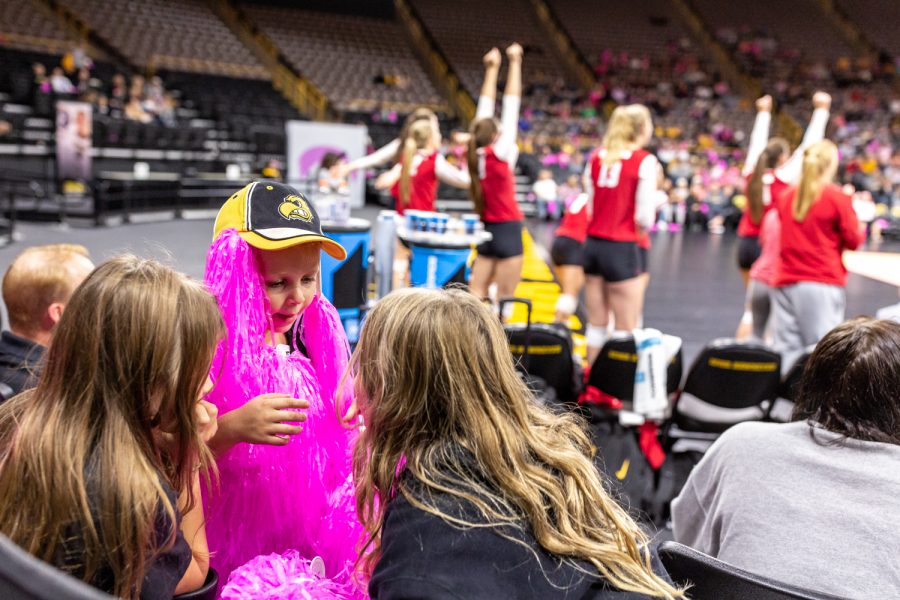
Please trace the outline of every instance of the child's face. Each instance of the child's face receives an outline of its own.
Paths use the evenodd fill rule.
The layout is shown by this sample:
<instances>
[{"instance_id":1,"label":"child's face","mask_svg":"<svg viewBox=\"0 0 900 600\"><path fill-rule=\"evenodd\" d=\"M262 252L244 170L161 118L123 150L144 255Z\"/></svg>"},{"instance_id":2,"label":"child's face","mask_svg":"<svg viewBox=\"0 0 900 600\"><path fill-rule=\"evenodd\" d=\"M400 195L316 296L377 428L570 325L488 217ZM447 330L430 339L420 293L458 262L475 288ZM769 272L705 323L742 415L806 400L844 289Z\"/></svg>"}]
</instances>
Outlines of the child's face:
<instances>
[{"instance_id":1,"label":"child's face","mask_svg":"<svg viewBox=\"0 0 900 600\"><path fill-rule=\"evenodd\" d=\"M283 250L272 251L256 250L258 262L268 298L274 333L287 333L312 300L318 290L321 243L302 244Z\"/></svg>"}]
</instances>

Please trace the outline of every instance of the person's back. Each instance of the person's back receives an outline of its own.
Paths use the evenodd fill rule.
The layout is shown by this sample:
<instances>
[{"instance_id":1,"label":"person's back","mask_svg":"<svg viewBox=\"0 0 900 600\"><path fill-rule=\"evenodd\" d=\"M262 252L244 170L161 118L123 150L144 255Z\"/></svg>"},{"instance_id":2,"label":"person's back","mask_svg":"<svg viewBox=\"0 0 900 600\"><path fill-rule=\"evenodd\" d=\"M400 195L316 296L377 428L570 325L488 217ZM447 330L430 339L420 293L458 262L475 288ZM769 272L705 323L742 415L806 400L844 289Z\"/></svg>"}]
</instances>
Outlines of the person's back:
<instances>
[{"instance_id":1,"label":"person's back","mask_svg":"<svg viewBox=\"0 0 900 600\"><path fill-rule=\"evenodd\" d=\"M420 509L399 495L390 502L385 519L381 558L372 575L369 589L373 599L388 600L394 598L446 598L473 600L495 600L499 598L515 598L519 600L555 598L624 600L650 597L643 594L622 591L609 585L588 561L563 561L540 546L524 519L515 526L491 527L475 504L450 494L430 494L426 487L407 476L409 488L419 497L428 497L429 503L440 507L445 514L469 523L483 523L483 527L455 527L442 518ZM652 554L654 571L665 572L654 549ZM472 461L472 470L477 473L477 465Z\"/></svg>"},{"instance_id":2,"label":"person's back","mask_svg":"<svg viewBox=\"0 0 900 600\"><path fill-rule=\"evenodd\" d=\"M738 567L782 581L843 596L865 598L900 596L900 563L892 559L900 553L897 525L900 521L900 447L889 444L849 440L839 445L827 445L839 436L801 421L787 424L745 423L732 428L711 448L672 507L676 540Z\"/></svg>"},{"instance_id":3,"label":"person's back","mask_svg":"<svg viewBox=\"0 0 900 600\"><path fill-rule=\"evenodd\" d=\"M861 317L840 324L822 338L806 364L795 403L792 424L744 423L731 428L720 437L693 471L672 507L675 539L744 569L788 583L844 597L859 598L900 597L900 565L895 558L900 548L896 525L900 519L900 431L900 402L895 391L900 387L900 323Z\"/></svg>"}]
</instances>

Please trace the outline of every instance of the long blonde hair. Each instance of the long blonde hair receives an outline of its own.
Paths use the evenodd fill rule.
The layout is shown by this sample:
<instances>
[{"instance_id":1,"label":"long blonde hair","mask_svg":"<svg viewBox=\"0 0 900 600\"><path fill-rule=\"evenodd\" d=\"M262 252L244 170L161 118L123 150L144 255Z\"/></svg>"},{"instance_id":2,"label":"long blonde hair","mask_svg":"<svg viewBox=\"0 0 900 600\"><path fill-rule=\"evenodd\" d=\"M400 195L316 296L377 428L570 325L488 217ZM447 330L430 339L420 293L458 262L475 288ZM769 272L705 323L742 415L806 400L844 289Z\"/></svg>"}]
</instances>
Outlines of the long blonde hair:
<instances>
[{"instance_id":1,"label":"long blonde hair","mask_svg":"<svg viewBox=\"0 0 900 600\"><path fill-rule=\"evenodd\" d=\"M812 206L817 201L825 182L825 176L837 160L837 148L834 143L828 140L822 140L808 147L804 152L802 170L795 201L793 205L793 216L796 221L801 222L805 220Z\"/></svg>"},{"instance_id":2,"label":"long blonde hair","mask_svg":"<svg viewBox=\"0 0 900 600\"><path fill-rule=\"evenodd\" d=\"M196 401L205 381L216 343L225 330L214 298L199 285L157 262L122 256L100 265L73 294L57 327L38 386L0 405L0 531L39 559L55 564L88 582L108 571L116 597L138 598L148 565L158 553L168 550L175 541L176 510L165 493L161 481L167 481L178 494L187 492L187 510L201 499L192 497L192 469L187 457L199 454L202 466L211 463L208 451L198 436L194 418ZM157 444L153 431L162 422L172 434L171 454ZM165 540L157 540L160 512L164 509L171 527ZM72 539L81 539L82 545L72 546Z\"/></svg>"},{"instance_id":3,"label":"long blonde hair","mask_svg":"<svg viewBox=\"0 0 900 600\"><path fill-rule=\"evenodd\" d=\"M606 152L603 163L611 165L618 162L631 145L635 144L641 135L648 128L652 127L652 119L649 111L645 106L637 104L616 107L613 111L603 138L602 145Z\"/></svg>"},{"instance_id":4,"label":"long blonde hair","mask_svg":"<svg viewBox=\"0 0 900 600\"><path fill-rule=\"evenodd\" d=\"M392 496L400 493L413 505L454 525L484 526L444 513L434 494L447 494L474 505L492 528L530 528L540 546L583 571L577 560L589 561L597 571L589 570L618 588L669 599L683 594L652 572L646 537L635 522L608 495L590 458L590 441L574 415L557 415L539 406L516 371L502 327L489 308L464 290L406 289L392 293L380 301L369 314L352 361L357 396L366 424L354 449L354 469L358 514L368 534L361 561L370 574L380 555L385 511ZM412 493L403 470L425 488L425 494ZM474 460L478 473L474 474L465 453Z\"/></svg>"},{"instance_id":5,"label":"long blonde hair","mask_svg":"<svg viewBox=\"0 0 900 600\"><path fill-rule=\"evenodd\" d=\"M467 152L467 164L470 176L470 195L473 201L475 212L483 217L485 202L483 190L481 183L481 174L479 170L479 159L478 150L491 144L499 131L499 122L494 117L486 117L473 122L470 126L470 134Z\"/></svg>"},{"instance_id":6,"label":"long blonde hair","mask_svg":"<svg viewBox=\"0 0 900 600\"><path fill-rule=\"evenodd\" d=\"M402 144L401 171L399 186L399 196L401 207L408 205L410 198L411 172L414 156L417 151L426 147L435 133L431 119L421 119L411 123Z\"/></svg>"}]
</instances>

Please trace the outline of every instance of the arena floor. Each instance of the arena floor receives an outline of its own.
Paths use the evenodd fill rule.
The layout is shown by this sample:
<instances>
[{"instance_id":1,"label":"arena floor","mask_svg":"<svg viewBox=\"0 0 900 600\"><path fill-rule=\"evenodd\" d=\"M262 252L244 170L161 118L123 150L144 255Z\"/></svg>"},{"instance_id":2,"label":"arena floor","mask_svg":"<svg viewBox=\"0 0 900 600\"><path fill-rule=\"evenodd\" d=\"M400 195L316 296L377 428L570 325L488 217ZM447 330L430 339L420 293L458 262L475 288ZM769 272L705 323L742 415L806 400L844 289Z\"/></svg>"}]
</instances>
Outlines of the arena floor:
<instances>
[{"instance_id":1,"label":"arena floor","mask_svg":"<svg viewBox=\"0 0 900 600\"><path fill-rule=\"evenodd\" d=\"M648 290L645 314L645 325L683 338L685 359L689 363L704 344L715 338L732 336L742 313L743 287L735 263L735 236L731 234L717 236L702 232L656 233L650 255L651 282ZM0 267L4 270L14 256L28 245L64 242L84 244L97 262L123 252L161 259L193 277L202 278L206 252L212 231L212 219L174 220L112 226L102 228L21 223L18 227L17 241L0 250ZM898 302L897 288L851 274L847 286L847 317L874 313L875 309ZM535 222L528 225L536 240L545 247L549 247L555 224ZM377 208L367 207L359 215L374 220ZM900 244L883 244L880 250L900 252Z\"/></svg>"}]
</instances>

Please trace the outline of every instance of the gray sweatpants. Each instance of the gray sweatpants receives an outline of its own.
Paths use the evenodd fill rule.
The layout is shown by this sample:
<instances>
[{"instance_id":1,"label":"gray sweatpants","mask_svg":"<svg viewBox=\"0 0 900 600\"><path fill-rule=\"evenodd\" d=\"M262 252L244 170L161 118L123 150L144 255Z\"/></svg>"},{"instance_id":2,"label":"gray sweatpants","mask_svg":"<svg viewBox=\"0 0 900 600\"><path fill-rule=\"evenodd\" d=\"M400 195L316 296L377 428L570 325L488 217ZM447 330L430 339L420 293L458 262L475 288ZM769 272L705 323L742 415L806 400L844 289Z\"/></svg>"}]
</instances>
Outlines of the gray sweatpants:
<instances>
[{"instance_id":1,"label":"gray sweatpants","mask_svg":"<svg viewBox=\"0 0 900 600\"><path fill-rule=\"evenodd\" d=\"M765 341L766 328L769 323L771 308L771 301L770 296L772 288L759 280L751 279L748 286L746 303L751 311L753 324L752 331L753 338L761 342Z\"/></svg>"},{"instance_id":2,"label":"gray sweatpants","mask_svg":"<svg viewBox=\"0 0 900 600\"><path fill-rule=\"evenodd\" d=\"M802 282L779 288L772 288L771 298L773 307L774 349L782 354L782 371L786 372L807 347L815 344L828 332L843 321L846 301L844 287L812 282Z\"/></svg>"}]
</instances>

